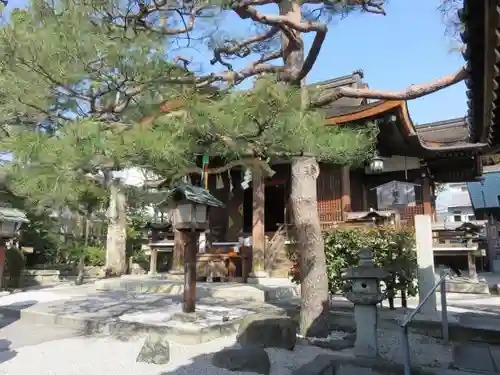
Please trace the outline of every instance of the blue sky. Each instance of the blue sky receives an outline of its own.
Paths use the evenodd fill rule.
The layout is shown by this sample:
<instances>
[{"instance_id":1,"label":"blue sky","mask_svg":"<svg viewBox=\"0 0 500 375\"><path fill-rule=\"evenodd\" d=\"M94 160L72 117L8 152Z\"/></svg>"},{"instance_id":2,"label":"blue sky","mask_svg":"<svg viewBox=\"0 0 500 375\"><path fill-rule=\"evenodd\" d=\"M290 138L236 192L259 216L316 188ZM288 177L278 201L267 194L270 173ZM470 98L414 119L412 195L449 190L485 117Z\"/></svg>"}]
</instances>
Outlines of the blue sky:
<instances>
[{"instance_id":1,"label":"blue sky","mask_svg":"<svg viewBox=\"0 0 500 375\"><path fill-rule=\"evenodd\" d=\"M393 0L386 6L387 16L367 14L355 14L343 19L334 19L329 25L329 32L317 62L307 79L308 83L325 80L350 73L361 68L365 74L365 80L371 88L386 90L401 90L412 84L423 83L459 69L464 62L460 54L450 52L451 40L444 34L445 29L440 14L437 10L441 0ZM462 83L431 95L409 102L410 115L415 123L419 124L464 116L466 109L465 85ZM228 15L223 22L224 29L231 34L242 35L246 32L244 24L234 15ZM206 61L201 67L204 70L214 69L207 63L210 57L202 46L195 50L185 51L199 61ZM8 9L25 4L26 0L10 0ZM306 43L312 39L306 35Z\"/></svg>"},{"instance_id":2,"label":"blue sky","mask_svg":"<svg viewBox=\"0 0 500 375\"><path fill-rule=\"evenodd\" d=\"M464 62L460 53L450 53L451 41L444 33L445 29L440 14L437 9L441 0L392 0L387 7L387 17L368 14L358 14L338 21L332 24L318 62L309 78L311 82L348 73L355 69L363 69L366 81L372 89L403 89L412 84L422 83L452 72L459 69ZM464 116L466 109L465 86L463 83L423 98L409 101L409 110L414 123L423 123Z\"/></svg>"}]
</instances>

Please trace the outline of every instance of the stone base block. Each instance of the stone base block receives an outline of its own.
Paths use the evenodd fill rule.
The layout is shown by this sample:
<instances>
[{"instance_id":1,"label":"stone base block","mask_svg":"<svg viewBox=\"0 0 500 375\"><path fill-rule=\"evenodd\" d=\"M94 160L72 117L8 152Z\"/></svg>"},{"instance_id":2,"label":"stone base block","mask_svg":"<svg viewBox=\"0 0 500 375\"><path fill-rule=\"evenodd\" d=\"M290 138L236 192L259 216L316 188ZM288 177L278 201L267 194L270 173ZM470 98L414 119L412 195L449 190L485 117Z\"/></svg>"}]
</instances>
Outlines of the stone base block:
<instances>
[{"instance_id":1,"label":"stone base block","mask_svg":"<svg viewBox=\"0 0 500 375\"><path fill-rule=\"evenodd\" d=\"M446 291L450 293L478 294L483 294L490 295L490 290L488 284L485 282L477 281L455 280L450 280L446 282Z\"/></svg>"}]
</instances>

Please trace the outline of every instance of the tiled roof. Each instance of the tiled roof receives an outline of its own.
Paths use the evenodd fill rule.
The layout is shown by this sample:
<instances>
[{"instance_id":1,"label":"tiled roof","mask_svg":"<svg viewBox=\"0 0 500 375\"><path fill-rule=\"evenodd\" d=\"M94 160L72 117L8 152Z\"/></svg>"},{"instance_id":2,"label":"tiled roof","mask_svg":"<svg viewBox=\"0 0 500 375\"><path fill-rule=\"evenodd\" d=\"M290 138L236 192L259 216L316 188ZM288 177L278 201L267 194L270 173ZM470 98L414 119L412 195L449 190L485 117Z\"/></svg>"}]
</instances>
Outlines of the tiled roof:
<instances>
[{"instance_id":1,"label":"tiled roof","mask_svg":"<svg viewBox=\"0 0 500 375\"><path fill-rule=\"evenodd\" d=\"M17 209L6 207L0 207L0 221L12 222L12 221L16 222L20 222L24 223L28 222L28 218L27 220L26 215L24 212Z\"/></svg>"},{"instance_id":2,"label":"tiled roof","mask_svg":"<svg viewBox=\"0 0 500 375\"><path fill-rule=\"evenodd\" d=\"M367 86L363 81L364 75L362 70L356 70L351 74L342 76L328 80L309 84L308 87L318 90L320 97L340 87L362 88ZM365 99L349 98L343 97L321 108L325 111L325 116L328 117L346 113L350 111L355 110L366 101Z\"/></svg>"},{"instance_id":3,"label":"tiled roof","mask_svg":"<svg viewBox=\"0 0 500 375\"><path fill-rule=\"evenodd\" d=\"M457 118L448 120L424 124L415 126L417 133L422 140L428 142L437 142L445 144L447 143L466 142L468 141L468 129L464 118Z\"/></svg>"},{"instance_id":4,"label":"tiled roof","mask_svg":"<svg viewBox=\"0 0 500 375\"><path fill-rule=\"evenodd\" d=\"M466 81L468 102L467 120L471 142L488 142L491 147L500 147L500 96L499 83L500 55L499 51L500 39L498 32L500 17L500 7L498 1L486 0L464 0L464 7L459 12L459 17L465 25L462 39L466 47L463 55L467 62L467 67L469 75Z\"/></svg>"},{"instance_id":5,"label":"tiled roof","mask_svg":"<svg viewBox=\"0 0 500 375\"><path fill-rule=\"evenodd\" d=\"M500 209L500 204L499 200L500 192L500 172L486 174L483 176L484 180L484 185L479 182L469 182L467 185L474 210L495 209Z\"/></svg>"},{"instance_id":6,"label":"tiled roof","mask_svg":"<svg viewBox=\"0 0 500 375\"><path fill-rule=\"evenodd\" d=\"M330 117L341 116L361 112L374 107L381 103L381 101L377 101L367 104L354 103L350 105L343 104L337 103L343 99L339 99L341 100L334 102L328 107L323 109L326 117Z\"/></svg>"}]
</instances>

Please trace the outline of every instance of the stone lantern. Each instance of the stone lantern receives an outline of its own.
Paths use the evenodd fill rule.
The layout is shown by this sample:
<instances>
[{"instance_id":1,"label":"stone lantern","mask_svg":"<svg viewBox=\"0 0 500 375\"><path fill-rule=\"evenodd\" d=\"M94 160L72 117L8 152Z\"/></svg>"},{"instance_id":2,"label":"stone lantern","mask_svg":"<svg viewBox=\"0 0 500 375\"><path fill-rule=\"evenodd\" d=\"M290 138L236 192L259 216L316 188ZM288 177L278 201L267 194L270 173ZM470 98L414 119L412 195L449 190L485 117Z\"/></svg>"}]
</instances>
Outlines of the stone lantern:
<instances>
[{"instance_id":1,"label":"stone lantern","mask_svg":"<svg viewBox=\"0 0 500 375\"><path fill-rule=\"evenodd\" d=\"M173 199L175 203L172 219L173 226L181 233L184 243L184 293L183 312L187 313L191 313L195 311L196 290L196 255L198 247L197 242L200 233L208 229L208 215L210 207L224 207L224 204L214 197L205 189L188 184L182 183L175 187L173 193Z\"/></svg>"},{"instance_id":2,"label":"stone lantern","mask_svg":"<svg viewBox=\"0 0 500 375\"><path fill-rule=\"evenodd\" d=\"M373 260L372 251L368 249L362 249L359 254L359 266L350 268L342 275L342 279L352 281L352 289L345 297L354 304L354 308L356 328L356 340L354 350L356 355L367 357L378 357L378 351L377 329L378 323L378 311L377 304L383 300L384 296L380 289L380 282L390 276L386 270L373 266Z\"/></svg>"},{"instance_id":3,"label":"stone lantern","mask_svg":"<svg viewBox=\"0 0 500 375\"><path fill-rule=\"evenodd\" d=\"M368 168L371 173L378 174L382 173L384 169L384 160L376 153L371 159L368 164Z\"/></svg>"},{"instance_id":4,"label":"stone lantern","mask_svg":"<svg viewBox=\"0 0 500 375\"><path fill-rule=\"evenodd\" d=\"M4 270L5 263L6 241L16 236L22 224L28 222L24 212L16 209L5 207L0 207L0 290L3 286Z\"/></svg>"}]
</instances>

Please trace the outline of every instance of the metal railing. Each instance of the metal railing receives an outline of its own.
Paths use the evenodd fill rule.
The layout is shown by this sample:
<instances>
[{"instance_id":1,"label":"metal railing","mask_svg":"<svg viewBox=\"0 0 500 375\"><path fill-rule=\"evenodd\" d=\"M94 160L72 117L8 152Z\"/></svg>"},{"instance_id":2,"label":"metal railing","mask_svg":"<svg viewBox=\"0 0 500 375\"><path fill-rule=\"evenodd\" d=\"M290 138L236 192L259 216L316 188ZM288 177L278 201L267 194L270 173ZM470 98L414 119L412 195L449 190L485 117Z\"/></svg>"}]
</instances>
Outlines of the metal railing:
<instances>
[{"instance_id":1,"label":"metal railing","mask_svg":"<svg viewBox=\"0 0 500 375\"><path fill-rule=\"evenodd\" d=\"M447 309L446 286L446 279L449 275L449 272L444 272L441 276L439 280L418 305L406 318L401 325L402 331L402 344L404 371L404 375L411 375L411 369L408 327L409 324L418 313L430 297L440 288L441 300L441 312L442 334L442 339L446 345L449 341L449 329Z\"/></svg>"}]
</instances>

